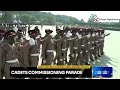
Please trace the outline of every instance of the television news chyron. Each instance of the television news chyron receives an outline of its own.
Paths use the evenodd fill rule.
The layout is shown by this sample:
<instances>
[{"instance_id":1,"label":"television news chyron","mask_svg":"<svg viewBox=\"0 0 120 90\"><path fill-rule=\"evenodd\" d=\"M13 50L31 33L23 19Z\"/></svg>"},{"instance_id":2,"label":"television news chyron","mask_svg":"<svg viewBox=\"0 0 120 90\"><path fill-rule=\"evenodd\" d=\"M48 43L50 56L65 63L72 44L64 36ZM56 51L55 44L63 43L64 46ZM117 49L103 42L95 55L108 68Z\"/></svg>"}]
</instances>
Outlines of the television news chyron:
<instances>
[{"instance_id":1,"label":"television news chyron","mask_svg":"<svg viewBox=\"0 0 120 90\"><path fill-rule=\"evenodd\" d=\"M53 66L47 65L41 65L43 66L34 67L30 67L26 68L18 67L16 68L12 67L10 68L10 72L11 76L16 77L32 77L39 78L44 77L42 78L51 77L51 78L58 77L63 77L61 78L66 77L73 77L71 78L80 77L85 77L81 75L83 75L85 71L85 70L89 70L89 72L85 74L89 76L85 76L91 78L89 77L91 77L91 73L90 70L91 72L91 67L88 65L70 65L66 66L62 65Z\"/></svg>"}]
</instances>

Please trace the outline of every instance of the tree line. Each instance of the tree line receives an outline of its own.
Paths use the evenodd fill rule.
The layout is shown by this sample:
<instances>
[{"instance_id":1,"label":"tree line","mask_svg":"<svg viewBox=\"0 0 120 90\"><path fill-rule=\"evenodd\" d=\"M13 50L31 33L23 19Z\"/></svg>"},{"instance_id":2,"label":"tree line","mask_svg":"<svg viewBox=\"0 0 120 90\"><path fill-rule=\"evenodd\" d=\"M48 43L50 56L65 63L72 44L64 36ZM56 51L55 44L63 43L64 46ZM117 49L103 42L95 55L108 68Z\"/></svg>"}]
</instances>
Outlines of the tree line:
<instances>
[{"instance_id":1,"label":"tree line","mask_svg":"<svg viewBox=\"0 0 120 90\"><path fill-rule=\"evenodd\" d=\"M57 25L55 24L62 25L73 25L78 24L82 22L84 22L84 21L83 19L79 20L76 18L70 16L62 15L55 15L49 12L50 13L45 12L35 11L0 11L0 22L3 23L14 23L12 22L17 23L37 24L50 25Z\"/></svg>"},{"instance_id":2,"label":"tree line","mask_svg":"<svg viewBox=\"0 0 120 90\"><path fill-rule=\"evenodd\" d=\"M13 23L32 24L47 25L77 25L75 24L82 25L97 26L102 25L102 27L111 27L111 25L114 27L120 27L120 21L119 23L111 22L112 23L106 22L107 23L103 22L99 22L95 21L97 22L93 21L95 20L94 18L98 15L94 14L91 14L90 17L89 17L87 22L83 22L85 21L82 19L80 20L76 18L71 16L61 15L55 15L49 12L47 13L48 12L34 11L0 11L0 23L11 23L9 24Z\"/></svg>"}]
</instances>

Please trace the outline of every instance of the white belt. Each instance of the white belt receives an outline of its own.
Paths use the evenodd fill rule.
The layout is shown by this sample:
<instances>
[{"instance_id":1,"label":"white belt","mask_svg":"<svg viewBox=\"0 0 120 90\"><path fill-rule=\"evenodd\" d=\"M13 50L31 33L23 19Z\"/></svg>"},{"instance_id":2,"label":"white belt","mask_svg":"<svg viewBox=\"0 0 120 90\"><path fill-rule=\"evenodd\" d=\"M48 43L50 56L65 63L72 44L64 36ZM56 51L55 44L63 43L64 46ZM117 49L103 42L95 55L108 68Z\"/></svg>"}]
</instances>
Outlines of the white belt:
<instances>
[{"instance_id":1,"label":"white belt","mask_svg":"<svg viewBox=\"0 0 120 90\"><path fill-rule=\"evenodd\" d=\"M94 41L97 42L99 41Z\"/></svg>"},{"instance_id":2,"label":"white belt","mask_svg":"<svg viewBox=\"0 0 120 90\"><path fill-rule=\"evenodd\" d=\"M78 54L76 54L76 57L78 57Z\"/></svg>"},{"instance_id":3,"label":"white belt","mask_svg":"<svg viewBox=\"0 0 120 90\"><path fill-rule=\"evenodd\" d=\"M72 39L68 39L66 40L70 40Z\"/></svg>"},{"instance_id":4,"label":"white belt","mask_svg":"<svg viewBox=\"0 0 120 90\"><path fill-rule=\"evenodd\" d=\"M105 39L100 39L101 41Z\"/></svg>"},{"instance_id":5,"label":"white belt","mask_svg":"<svg viewBox=\"0 0 120 90\"><path fill-rule=\"evenodd\" d=\"M94 49L94 47L93 47L89 49Z\"/></svg>"},{"instance_id":6,"label":"white belt","mask_svg":"<svg viewBox=\"0 0 120 90\"><path fill-rule=\"evenodd\" d=\"M39 56L39 54L30 54L30 56Z\"/></svg>"},{"instance_id":7,"label":"white belt","mask_svg":"<svg viewBox=\"0 0 120 90\"><path fill-rule=\"evenodd\" d=\"M14 59L14 60L5 61L8 63L14 63L18 62L18 59Z\"/></svg>"},{"instance_id":8,"label":"white belt","mask_svg":"<svg viewBox=\"0 0 120 90\"><path fill-rule=\"evenodd\" d=\"M90 42L87 43L90 44Z\"/></svg>"},{"instance_id":9,"label":"white belt","mask_svg":"<svg viewBox=\"0 0 120 90\"><path fill-rule=\"evenodd\" d=\"M55 41L59 41L61 39L54 39Z\"/></svg>"},{"instance_id":10,"label":"white belt","mask_svg":"<svg viewBox=\"0 0 120 90\"><path fill-rule=\"evenodd\" d=\"M72 40L78 38L76 37L74 38L72 38Z\"/></svg>"},{"instance_id":11,"label":"white belt","mask_svg":"<svg viewBox=\"0 0 120 90\"><path fill-rule=\"evenodd\" d=\"M64 59L59 59L61 61Z\"/></svg>"},{"instance_id":12,"label":"white belt","mask_svg":"<svg viewBox=\"0 0 120 90\"><path fill-rule=\"evenodd\" d=\"M74 47L74 49L78 49L78 47Z\"/></svg>"},{"instance_id":13,"label":"white belt","mask_svg":"<svg viewBox=\"0 0 120 90\"><path fill-rule=\"evenodd\" d=\"M94 43L94 42L95 41L91 42Z\"/></svg>"},{"instance_id":14,"label":"white belt","mask_svg":"<svg viewBox=\"0 0 120 90\"><path fill-rule=\"evenodd\" d=\"M88 52L88 50L84 51L87 52Z\"/></svg>"},{"instance_id":15,"label":"white belt","mask_svg":"<svg viewBox=\"0 0 120 90\"><path fill-rule=\"evenodd\" d=\"M84 53L82 52L81 50L80 54Z\"/></svg>"},{"instance_id":16,"label":"white belt","mask_svg":"<svg viewBox=\"0 0 120 90\"><path fill-rule=\"evenodd\" d=\"M82 45L80 46L84 46L86 45Z\"/></svg>"},{"instance_id":17,"label":"white belt","mask_svg":"<svg viewBox=\"0 0 120 90\"><path fill-rule=\"evenodd\" d=\"M47 50L47 52L53 52L53 50Z\"/></svg>"},{"instance_id":18,"label":"white belt","mask_svg":"<svg viewBox=\"0 0 120 90\"><path fill-rule=\"evenodd\" d=\"M65 49L67 48L63 49L61 50L63 51L67 50Z\"/></svg>"},{"instance_id":19,"label":"white belt","mask_svg":"<svg viewBox=\"0 0 120 90\"><path fill-rule=\"evenodd\" d=\"M100 44L96 45L99 46L100 46Z\"/></svg>"}]
</instances>

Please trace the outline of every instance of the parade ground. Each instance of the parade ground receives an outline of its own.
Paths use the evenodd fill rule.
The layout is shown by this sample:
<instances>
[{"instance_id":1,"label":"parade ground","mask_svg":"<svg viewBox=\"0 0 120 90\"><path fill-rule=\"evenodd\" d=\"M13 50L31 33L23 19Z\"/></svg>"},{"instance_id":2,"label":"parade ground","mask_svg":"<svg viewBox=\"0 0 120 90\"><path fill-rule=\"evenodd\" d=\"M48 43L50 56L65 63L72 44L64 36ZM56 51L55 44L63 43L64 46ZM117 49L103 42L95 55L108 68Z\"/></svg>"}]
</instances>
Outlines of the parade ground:
<instances>
[{"instance_id":1,"label":"parade ground","mask_svg":"<svg viewBox=\"0 0 120 90\"><path fill-rule=\"evenodd\" d=\"M119 43L120 37L120 31L114 31L106 30L105 33L110 33L110 35L106 37L105 36L104 51L105 54L93 63L94 62L90 62L90 65L93 66L106 66L113 67L113 79L120 79L120 41ZM53 35L54 35L56 34L55 29L55 27L44 27L42 28L44 29L40 30L43 37L45 34L45 29L49 29L47 28L53 29ZM41 57L40 60L39 65L41 62ZM68 52L69 54L69 51Z\"/></svg>"},{"instance_id":2,"label":"parade ground","mask_svg":"<svg viewBox=\"0 0 120 90\"><path fill-rule=\"evenodd\" d=\"M108 33L112 33L110 35L105 38L104 49L105 55L99 58L100 59L96 61L95 64L91 62L90 61L91 66L106 66L113 67L113 79L120 79L120 41L119 43L120 37L120 31L111 31L107 30L104 32Z\"/></svg>"}]
</instances>

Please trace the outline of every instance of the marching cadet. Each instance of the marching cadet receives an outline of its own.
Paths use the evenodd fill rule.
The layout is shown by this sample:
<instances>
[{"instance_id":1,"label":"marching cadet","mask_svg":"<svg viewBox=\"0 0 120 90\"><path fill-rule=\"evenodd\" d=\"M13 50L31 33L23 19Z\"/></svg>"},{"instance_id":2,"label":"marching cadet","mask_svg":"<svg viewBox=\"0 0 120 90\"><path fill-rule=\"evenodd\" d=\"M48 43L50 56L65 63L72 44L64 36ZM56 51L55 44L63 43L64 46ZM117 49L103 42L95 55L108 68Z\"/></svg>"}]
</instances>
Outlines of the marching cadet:
<instances>
[{"instance_id":1,"label":"marching cadet","mask_svg":"<svg viewBox=\"0 0 120 90\"><path fill-rule=\"evenodd\" d=\"M23 25L21 25L21 30L23 30L23 34L25 37L26 33L26 27Z\"/></svg>"},{"instance_id":2,"label":"marching cadet","mask_svg":"<svg viewBox=\"0 0 120 90\"><path fill-rule=\"evenodd\" d=\"M88 50L89 52L89 47L90 41L87 40L90 38L90 34L88 34L88 29L85 29L85 34L83 38L84 38L85 48L85 50L83 54L84 54L84 61L86 65L90 63L88 63L89 59L89 54Z\"/></svg>"},{"instance_id":3,"label":"marching cadet","mask_svg":"<svg viewBox=\"0 0 120 90\"><path fill-rule=\"evenodd\" d=\"M5 31L0 29L0 50L2 49L2 44L3 44L3 35L4 35ZM3 72L2 72L2 62L0 61L1 64L0 64L0 79L3 79ZM1 54L1 51L0 51L0 54ZM1 55L0 55L1 56ZM1 57L0 57L1 58Z\"/></svg>"},{"instance_id":4,"label":"marching cadet","mask_svg":"<svg viewBox=\"0 0 120 90\"><path fill-rule=\"evenodd\" d=\"M80 56L82 57L80 57L82 61L81 60L82 64L85 63L87 64L88 62L87 63L88 59L88 53L87 42L86 29L82 29L82 34L81 43L81 47Z\"/></svg>"},{"instance_id":5,"label":"marching cadet","mask_svg":"<svg viewBox=\"0 0 120 90\"><path fill-rule=\"evenodd\" d=\"M88 59L90 59L90 61L93 60L93 55L92 57L93 52L92 47L92 40L93 38L91 34L91 29L90 28L86 30L88 30L87 40L87 44L88 54Z\"/></svg>"},{"instance_id":6,"label":"marching cadet","mask_svg":"<svg viewBox=\"0 0 120 90\"><path fill-rule=\"evenodd\" d=\"M104 44L104 39L105 35L104 34L104 30L101 30L101 34L100 43L100 51L101 55L104 55L104 50L103 52Z\"/></svg>"},{"instance_id":7,"label":"marching cadet","mask_svg":"<svg viewBox=\"0 0 120 90\"><path fill-rule=\"evenodd\" d=\"M56 33L58 33L60 29L56 28Z\"/></svg>"},{"instance_id":8,"label":"marching cadet","mask_svg":"<svg viewBox=\"0 0 120 90\"><path fill-rule=\"evenodd\" d=\"M38 49L39 54L40 52L40 47L42 43L41 42L41 37L42 39L40 31L38 28L38 26L36 26L34 30L38 31L37 32L37 34L35 38L35 42L39 45L37 45Z\"/></svg>"},{"instance_id":9,"label":"marching cadet","mask_svg":"<svg viewBox=\"0 0 120 90\"><path fill-rule=\"evenodd\" d=\"M70 46L70 51L69 58L70 56L69 65L76 65L77 64L78 50L78 46L77 42L78 44L77 40L78 38L76 34L76 29L74 27L71 32L72 34L71 38L70 39L70 44L69 42Z\"/></svg>"},{"instance_id":10,"label":"marching cadet","mask_svg":"<svg viewBox=\"0 0 120 90\"><path fill-rule=\"evenodd\" d=\"M43 39L42 44L42 53L41 58L42 56L42 65L51 65L53 61L54 55L53 51L53 47L54 43L53 45L54 41L53 43L53 37L52 33L53 31L49 29L46 29L45 32L46 34Z\"/></svg>"},{"instance_id":11,"label":"marching cadet","mask_svg":"<svg viewBox=\"0 0 120 90\"><path fill-rule=\"evenodd\" d=\"M0 78L3 78L3 74L5 77L5 79L12 79L15 77L11 77L10 74L10 67L19 67L20 65L19 66L18 55L18 51L14 43L15 43L15 32L12 30L7 31L4 35L4 39L8 40L7 41L6 43L3 43L0 49Z\"/></svg>"},{"instance_id":12,"label":"marching cadet","mask_svg":"<svg viewBox=\"0 0 120 90\"><path fill-rule=\"evenodd\" d=\"M17 36L15 44L18 48L18 59L20 63L20 67L25 67L23 68L29 67L29 52L30 48L29 41L29 37L26 37L22 36L22 30L18 29L17 35L18 37Z\"/></svg>"},{"instance_id":13,"label":"marching cadet","mask_svg":"<svg viewBox=\"0 0 120 90\"><path fill-rule=\"evenodd\" d=\"M95 39L94 41L95 34L92 28L90 31L91 36L90 37L90 42L89 49L89 53L90 61L94 61L94 56L93 58L94 50L95 46L94 48L95 41L94 43Z\"/></svg>"},{"instance_id":14,"label":"marching cadet","mask_svg":"<svg viewBox=\"0 0 120 90\"><path fill-rule=\"evenodd\" d=\"M54 43L54 49L56 53L54 58L53 63L56 64L56 60L58 62L61 56L60 57L61 53L61 46L60 48L61 41L60 32L59 34L60 29L56 29L56 33L58 33L53 37ZM61 57L61 59L62 59L62 58Z\"/></svg>"},{"instance_id":15,"label":"marching cadet","mask_svg":"<svg viewBox=\"0 0 120 90\"><path fill-rule=\"evenodd\" d=\"M36 37L37 37L37 31L35 30L30 30L28 31L30 38L29 42L30 46L30 51L29 52L30 56L29 60L30 58L30 66L33 67L37 67L39 59L39 55L40 49L39 51L40 47L39 45L41 44L38 44Z\"/></svg>"},{"instance_id":16,"label":"marching cadet","mask_svg":"<svg viewBox=\"0 0 120 90\"><path fill-rule=\"evenodd\" d=\"M29 24L28 27L28 32L30 30L32 26Z\"/></svg>"},{"instance_id":17,"label":"marching cadet","mask_svg":"<svg viewBox=\"0 0 120 90\"><path fill-rule=\"evenodd\" d=\"M22 30L18 29L17 34L16 42L19 42L20 43L23 36L22 34Z\"/></svg>"},{"instance_id":18,"label":"marching cadet","mask_svg":"<svg viewBox=\"0 0 120 90\"><path fill-rule=\"evenodd\" d=\"M37 30L38 35L42 36L41 35L41 33L37 25L35 28L36 32Z\"/></svg>"},{"instance_id":19,"label":"marching cadet","mask_svg":"<svg viewBox=\"0 0 120 90\"><path fill-rule=\"evenodd\" d=\"M101 32L99 28L98 31L98 57L101 57L100 49L101 39Z\"/></svg>"},{"instance_id":20,"label":"marching cadet","mask_svg":"<svg viewBox=\"0 0 120 90\"><path fill-rule=\"evenodd\" d=\"M54 60L54 64L57 58L57 64L59 65L63 65L65 61L66 64L65 59L67 58L66 51L66 44L67 46L66 41L66 35L64 35L64 30L59 29L59 31L54 38L54 44L55 42L54 46L55 45L56 54Z\"/></svg>"},{"instance_id":21,"label":"marching cadet","mask_svg":"<svg viewBox=\"0 0 120 90\"><path fill-rule=\"evenodd\" d=\"M66 27L64 30L64 34L66 38L66 55L67 55L68 55L68 51L69 47L70 38L72 35L71 31L70 33L70 28ZM66 65L68 62L67 57L68 56L66 56L65 61Z\"/></svg>"},{"instance_id":22,"label":"marching cadet","mask_svg":"<svg viewBox=\"0 0 120 90\"><path fill-rule=\"evenodd\" d=\"M29 43L30 37L24 36L26 37L23 37L20 44L18 48L18 59L20 63L20 67L24 67L25 68L30 66L30 59L29 61L30 55L29 57L30 49L30 44Z\"/></svg>"},{"instance_id":23,"label":"marching cadet","mask_svg":"<svg viewBox=\"0 0 120 90\"><path fill-rule=\"evenodd\" d=\"M98 59L98 55L99 53L98 54L99 50L98 48L99 48L98 44L99 46L99 41L98 30L95 30L95 42L94 46L95 44L94 53L95 59Z\"/></svg>"},{"instance_id":24,"label":"marching cadet","mask_svg":"<svg viewBox=\"0 0 120 90\"><path fill-rule=\"evenodd\" d=\"M82 54L83 50L81 46L82 44L82 30L79 30L77 35L78 37L78 54L77 63L78 65L82 65L83 54L82 56Z\"/></svg>"},{"instance_id":25,"label":"marching cadet","mask_svg":"<svg viewBox=\"0 0 120 90\"><path fill-rule=\"evenodd\" d=\"M21 48L22 40L23 39L22 36L22 30L18 29L17 33L16 34L16 40L15 44L18 48L18 58L20 65L20 67L23 67L23 58L22 53L23 49Z\"/></svg>"},{"instance_id":26,"label":"marching cadet","mask_svg":"<svg viewBox=\"0 0 120 90\"><path fill-rule=\"evenodd\" d=\"M5 32L5 31L0 29L0 47L2 45L3 41L3 36Z\"/></svg>"}]
</instances>

